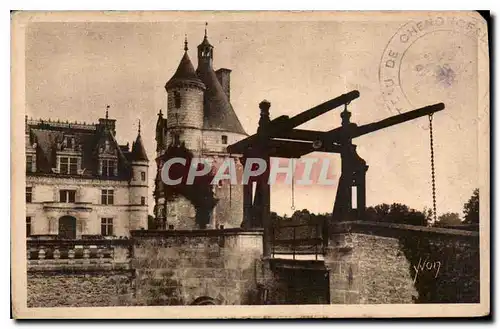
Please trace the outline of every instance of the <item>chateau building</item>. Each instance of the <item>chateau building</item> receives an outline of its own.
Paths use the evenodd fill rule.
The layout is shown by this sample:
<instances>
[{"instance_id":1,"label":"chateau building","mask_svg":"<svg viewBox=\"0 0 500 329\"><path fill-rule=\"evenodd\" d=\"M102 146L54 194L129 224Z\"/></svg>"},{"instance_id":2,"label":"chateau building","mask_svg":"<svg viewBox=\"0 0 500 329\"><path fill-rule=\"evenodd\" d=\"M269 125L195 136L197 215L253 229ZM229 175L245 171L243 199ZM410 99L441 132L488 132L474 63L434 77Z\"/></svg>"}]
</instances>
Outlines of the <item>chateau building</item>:
<instances>
[{"instance_id":1,"label":"chateau building","mask_svg":"<svg viewBox=\"0 0 500 329\"><path fill-rule=\"evenodd\" d=\"M137 137L130 150L129 144L119 145L116 139L115 120L108 118L108 109L105 117L100 119L97 124L63 123L58 121L30 120L26 118L25 129L26 151L26 230L28 236L58 236L59 238L76 239L89 236L105 236L126 237L130 235L129 230L147 228L148 200L148 159L140 134L140 123Z\"/></svg>"},{"instance_id":2,"label":"chateau building","mask_svg":"<svg viewBox=\"0 0 500 329\"><path fill-rule=\"evenodd\" d=\"M170 149L185 148L194 156L210 159L216 163L229 156L236 157L226 152L227 146L240 140L247 136L230 102L230 69L222 68L215 71L213 67L214 48L208 40L206 30L204 39L197 49L198 66L195 70L188 54L187 40L185 41L184 52L176 71L166 84L166 118L160 109L156 129L157 174L154 194L155 202L155 215L158 229L195 229L201 226L196 221L196 209L192 202L182 194L170 195L161 179L161 170ZM243 216L242 193L242 185L232 185L226 180L211 188L217 202L210 212L208 224L201 227L218 228L222 225L227 228L240 226ZM237 160L237 170L241 170L241 163Z\"/></svg>"}]
</instances>

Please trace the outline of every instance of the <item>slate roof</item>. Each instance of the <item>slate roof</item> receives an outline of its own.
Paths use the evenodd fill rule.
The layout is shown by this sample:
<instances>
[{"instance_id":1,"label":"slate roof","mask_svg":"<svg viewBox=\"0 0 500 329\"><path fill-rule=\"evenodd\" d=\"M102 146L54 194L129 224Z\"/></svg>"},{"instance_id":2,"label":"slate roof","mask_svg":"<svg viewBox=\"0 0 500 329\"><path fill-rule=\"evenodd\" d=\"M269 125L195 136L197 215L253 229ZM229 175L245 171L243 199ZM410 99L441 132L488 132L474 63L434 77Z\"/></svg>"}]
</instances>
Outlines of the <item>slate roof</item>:
<instances>
[{"instance_id":1,"label":"slate roof","mask_svg":"<svg viewBox=\"0 0 500 329\"><path fill-rule=\"evenodd\" d=\"M130 157L130 160L135 161L148 161L148 159L145 148L143 144L142 139L140 134L139 133L136 139L136 140L132 145L132 149Z\"/></svg>"},{"instance_id":2,"label":"slate roof","mask_svg":"<svg viewBox=\"0 0 500 329\"><path fill-rule=\"evenodd\" d=\"M177 84L182 83L188 82L189 83L194 84L203 89L205 88L204 84L198 77L196 73L193 65L186 51L183 56L176 71L170 80L166 83L165 87L167 90L171 88L176 86Z\"/></svg>"},{"instance_id":3,"label":"slate roof","mask_svg":"<svg viewBox=\"0 0 500 329\"><path fill-rule=\"evenodd\" d=\"M119 145L114 136L113 132L109 129L100 124L76 124L66 123L66 124L44 121L31 121L26 124L26 129L30 137L28 142L32 145L36 144L35 152L36 154L36 172L31 174L40 174L61 175L54 173L52 169L57 167L56 158L61 143L66 135L74 136L75 144L80 147L75 152L81 152L82 159L81 166L84 170L83 174L75 176L82 178L92 178L99 177L98 172L98 157L99 147L104 141L108 140L113 149L117 149L118 167L118 176L114 177L106 177L106 179L129 180L131 172L130 161L132 153L128 151L128 145ZM138 154L142 152L144 147L139 148ZM63 152L69 151L66 148Z\"/></svg>"},{"instance_id":4,"label":"slate roof","mask_svg":"<svg viewBox=\"0 0 500 329\"><path fill-rule=\"evenodd\" d=\"M201 80L205 84L206 88L204 95L204 129L222 130L247 135L243 128L217 77L213 69L207 65L198 65L197 73Z\"/></svg>"},{"instance_id":5,"label":"slate roof","mask_svg":"<svg viewBox=\"0 0 500 329\"><path fill-rule=\"evenodd\" d=\"M198 62L198 67L196 72L187 53L187 45L184 54L176 71L170 80L166 83L165 87L167 90L179 83L193 83L204 89L204 129L227 131L247 135L242 126L213 69L210 65ZM209 42L206 35L199 47L213 47Z\"/></svg>"}]
</instances>

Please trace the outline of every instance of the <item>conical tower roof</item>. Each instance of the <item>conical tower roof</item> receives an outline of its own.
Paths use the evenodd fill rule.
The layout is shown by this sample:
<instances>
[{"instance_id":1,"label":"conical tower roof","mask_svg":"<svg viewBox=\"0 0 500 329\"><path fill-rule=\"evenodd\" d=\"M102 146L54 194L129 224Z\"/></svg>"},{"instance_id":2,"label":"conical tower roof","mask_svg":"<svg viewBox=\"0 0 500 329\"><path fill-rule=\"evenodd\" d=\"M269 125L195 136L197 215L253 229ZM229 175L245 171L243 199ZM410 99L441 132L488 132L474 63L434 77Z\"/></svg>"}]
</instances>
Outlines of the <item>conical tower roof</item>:
<instances>
[{"instance_id":1,"label":"conical tower roof","mask_svg":"<svg viewBox=\"0 0 500 329\"><path fill-rule=\"evenodd\" d=\"M192 84L200 88L205 89L203 82L199 79L196 73L193 65L188 55L187 50L188 50L187 45L187 41L185 41L185 46L184 48L185 52L182 58L176 71L169 81L166 83L165 87L167 90L178 85L187 83Z\"/></svg>"},{"instance_id":2,"label":"conical tower roof","mask_svg":"<svg viewBox=\"0 0 500 329\"><path fill-rule=\"evenodd\" d=\"M146 152L145 148L143 144L140 132L140 125L138 135L135 142L132 145L131 155L130 160L133 161L149 161Z\"/></svg>"}]
</instances>

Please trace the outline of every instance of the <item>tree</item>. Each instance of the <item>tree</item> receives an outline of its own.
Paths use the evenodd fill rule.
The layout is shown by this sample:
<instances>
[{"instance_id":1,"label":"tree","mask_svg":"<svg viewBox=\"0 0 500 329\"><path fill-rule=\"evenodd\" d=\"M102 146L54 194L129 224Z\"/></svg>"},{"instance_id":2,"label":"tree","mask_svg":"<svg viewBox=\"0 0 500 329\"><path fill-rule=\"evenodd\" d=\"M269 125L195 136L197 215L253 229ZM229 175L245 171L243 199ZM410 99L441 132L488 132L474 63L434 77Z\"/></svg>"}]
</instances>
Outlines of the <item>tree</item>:
<instances>
[{"instance_id":1,"label":"tree","mask_svg":"<svg viewBox=\"0 0 500 329\"><path fill-rule=\"evenodd\" d=\"M467 203L464 204L464 211L463 209L464 217L464 223L469 224L478 224L479 222L479 189L476 188Z\"/></svg>"},{"instance_id":2,"label":"tree","mask_svg":"<svg viewBox=\"0 0 500 329\"><path fill-rule=\"evenodd\" d=\"M461 220L458 213L456 213L448 212L438 217L438 221L433 225L437 227L442 227L458 225L461 224Z\"/></svg>"},{"instance_id":3,"label":"tree","mask_svg":"<svg viewBox=\"0 0 500 329\"><path fill-rule=\"evenodd\" d=\"M190 201L196 211L195 220L199 228L205 229L210 221L210 214L219 200L215 196L211 182L214 176L213 171L201 176L197 176L194 180L192 184L188 184L187 180L191 166L194 166L194 156L192 152L186 148L184 142L180 145L170 145L163 156L162 160L164 163L173 158L181 158L185 160L185 164L176 163L170 166L168 173L168 177L173 180L180 179L180 183L172 185L163 184L167 200L173 200L180 194ZM201 170L205 164L197 163L198 170Z\"/></svg>"},{"instance_id":4,"label":"tree","mask_svg":"<svg viewBox=\"0 0 500 329\"><path fill-rule=\"evenodd\" d=\"M366 220L371 221L377 221L412 225L427 226L428 222L430 218L426 213L412 209L407 206L402 204L395 203L391 205L386 204L382 204L372 207L367 207L365 214Z\"/></svg>"}]
</instances>

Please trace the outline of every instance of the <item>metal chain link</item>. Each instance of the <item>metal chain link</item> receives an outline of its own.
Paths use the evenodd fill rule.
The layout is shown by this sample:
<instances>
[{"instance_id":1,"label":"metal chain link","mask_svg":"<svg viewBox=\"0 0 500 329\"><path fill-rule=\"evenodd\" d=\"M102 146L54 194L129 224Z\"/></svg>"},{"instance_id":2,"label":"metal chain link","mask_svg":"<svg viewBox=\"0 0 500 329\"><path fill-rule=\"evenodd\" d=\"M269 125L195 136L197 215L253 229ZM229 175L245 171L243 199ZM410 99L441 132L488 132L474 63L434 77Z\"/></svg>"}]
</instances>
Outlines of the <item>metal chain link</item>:
<instances>
[{"instance_id":1,"label":"metal chain link","mask_svg":"<svg viewBox=\"0 0 500 329\"><path fill-rule=\"evenodd\" d=\"M434 152L433 129L433 114L429 114L429 120L430 142L430 147L431 155L430 153L431 161L431 173L432 187L433 209L433 215L434 223L436 223L437 219L436 195L435 178Z\"/></svg>"}]
</instances>

